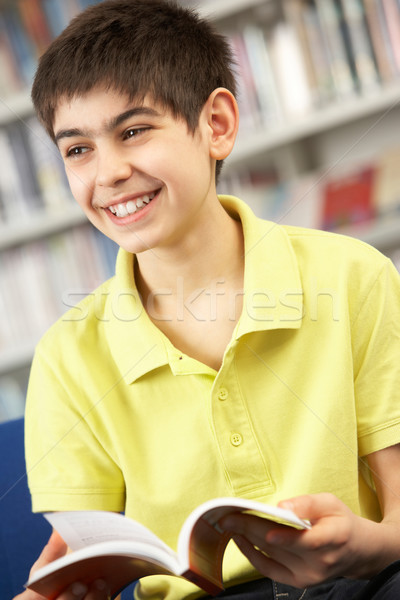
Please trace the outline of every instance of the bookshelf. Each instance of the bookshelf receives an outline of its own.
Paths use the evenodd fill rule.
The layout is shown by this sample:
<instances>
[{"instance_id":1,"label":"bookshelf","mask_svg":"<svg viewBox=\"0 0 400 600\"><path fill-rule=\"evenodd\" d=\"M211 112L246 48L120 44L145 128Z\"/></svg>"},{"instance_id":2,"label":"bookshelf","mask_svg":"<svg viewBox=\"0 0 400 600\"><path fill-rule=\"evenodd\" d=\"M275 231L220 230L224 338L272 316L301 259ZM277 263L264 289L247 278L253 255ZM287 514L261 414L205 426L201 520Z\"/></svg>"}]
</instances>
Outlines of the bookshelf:
<instances>
[{"instance_id":1,"label":"bookshelf","mask_svg":"<svg viewBox=\"0 0 400 600\"><path fill-rule=\"evenodd\" d=\"M45 215L36 215L25 221L16 223L4 224L0 226L0 251L21 244L25 244L69 229L82 224L86 222L86 217L78 206L71 203L71 207L68 207L68 211L61 211Z\"/></svg>"},{"instance_id":2,"label":"bookshelf","mask_svg":"<svg viewBox=\"0 0 400 600\"><path fill-rule=\"evenodd\" d=\"M370 46L363 64L370 64L364 74L357 71L356 52L351 57L350 36L347 40L348 75L347 87L334 81L332 65L339 60L327 46L321 47L320 60L312 65L306 51L307 35L313 34L315 51L317 26L333 44L332 21L324 33L322 26L321 0L315 0L314 12L305 14L302 0L207 0L181 0L183 5L199 8L200 12L214 20L217 28L229 36L237 56L240 96L241 126L236 147L224 168L220 191L240 194L245 199L252 173L266 173L266 193L276 182L300 180L311 172L320 187L328 177L338 176L345 167L375 163L388 148L395 147L400 113L400 64L395 62L400 53L400 3L389 0L347 0L346 5L354 10L346 15L350 34L352 26L360 39L368 33ZM27 135L25 153L37 176L40 166L51 164L52 174L43 182L34 182L30 206L19 197L17 219L4 206L11 201L5 197L4 186L10 190L13 183L22 192L21 182L0 179L0 282L9 281L10 273L5 266L8 261L26 273L28 257L36 253L48 265L37 268L38 277L55 278L54 290L40 291L34 287L28 293L36 302L34 319L45 328L46 320L39 313L39 302L66 289L86 289L112 274L112 262L116 249L104 244L85 222L85 217L69 196L60 168L61 163L50 143L43 143L42 162L38 165ZM9 135L15 125L37 135L29 93L30 82L43 39L33 39L17 9L25 4L2 0L0 6L0 152L3 159ZM24 394L27 373L35 344L40 334L39 327L29 336L21 335L21 329L30 320L26 315L12 333L10 323L0 326L0 410L2 389L1 381L15 378ZM382 218L343 226L339 232L358 237L390 254L400 246L400 214L396 211ZM36 17L43 25L49 39L59 32L77 11L97 0L35 0ZM60 269L66 274L64 283L54 273L54 261L44 257L67 248L69 260L81 263L81 258L71 253L72 240L78 240L83 253L82 231L91 241L86 251L91 257L97 252L102 253L104 265L97 264L95 276L85 282L90 266L83 266L80 280L76 272L69 278L66 264ZM398 38L384 30L385 3L398 7ZM10 10L15 20L19 18L25 53L15 51L15 40L9 38L8 22ZM46 315L54 318L63 311L62 301ZM0 292L0 307L14 304ZM266 203L257 204L265 218L273 218L265 209ZM325 5L340 7L342 0L326 0ZM373 37L370 24L371 15L375 16ZM285 223L286 208L278 219ZM264 191L257 189L257 196L263 198ZM339 25L343 28L344 12ZM374 60L371 72L371 55Z\"/></svg>"},{"instance_id":3,"label":"bookshelf","mask_svg":"<svg viewBox=\"0 0 400 600\"><path fill-rule=\"evenodd\" d=\"M387 112L397 112L400 108L400 80L384 88L375 91L366 96L352 98L344 102L334 103L304 116L301 120L297 119L288 119L283 123L270 127L267 132L263 130L255 132L238 140L237 144L229 160L228 168L234 168L250 162L261 154L265 156L280 148L309 138L313 136L327 133L336 128L345 126L368 117L374 116L378 118Z\"/></svg>"}]
</instances>

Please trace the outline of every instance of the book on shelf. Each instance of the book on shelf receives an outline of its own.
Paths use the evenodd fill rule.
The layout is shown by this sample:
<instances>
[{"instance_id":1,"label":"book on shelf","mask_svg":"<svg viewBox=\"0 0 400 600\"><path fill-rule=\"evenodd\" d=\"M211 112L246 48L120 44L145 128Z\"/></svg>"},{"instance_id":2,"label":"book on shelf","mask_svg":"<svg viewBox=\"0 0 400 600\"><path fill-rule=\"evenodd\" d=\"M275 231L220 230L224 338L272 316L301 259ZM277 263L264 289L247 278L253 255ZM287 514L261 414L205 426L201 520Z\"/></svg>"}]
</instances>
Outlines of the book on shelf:
<instances>
[{"instance_id":1,"label":"book on shelf","mask_svg":"<svg viewBox=\"0 0 400 600\"><path fill-rule=\"evenodd\" d=\"M198 506L186 519L180 531L176 552L146 527L120 514L98 511L78 511L45 514L50 523L58 532L73 552L47 565L35 572L27 583L28 587L50 599L56 598L67 586L77 581L88 584L101 576L110 587L112 596L137 579L148 575L165 574L183 577L205 590L208 594L215 595L223 590L222 569L223 554L232 535L219 529L218 523L223 516L239 512L247 512L266 518L272 522L302 530L312 528L309 523L297 517L292 511L241 498L216 498Z\"/></svg>"},{"instance_id":2,"label":"book on shelf","mask_svg":"<svg viewBox=\"0 0 400 600\"><path fill-rule=\"evenodd\" d=\"M273 29L270 34L268 43L272 66L275 77L277 87L284 113L289 119L304 115L312 109L313 103L312 95L308 79L304 60L301 51L300 44L295 31L291 24L285 21L280 21Z\"/></svg>"},{"instance_id":3,"label":"book on shelf","mask_svg":"<svg viewBox=\"0 0 400 600\"><path fill-rule=\"evenodd\" d=\"M241 32L231 33L229 39L231 48L236 60L236 65L235 69L238 91L238 101L241 117L239 126L241 128L254 130L261 126L261 115L259 101L257 94L257 82L253 74L247 48L243 36Z\"/></svg>"},{"instance_id":4,"label":"book on shelf","mask_svg":"<svg viewBox=\"0 0 400 600\"><path fill-rule=\"evenodd\" d=\"M34 73L36 69L37 57L35 50L22 22L18 8L15 3L9 3L2 12L5 27L11 47L17 63L21 79L25 86L30 86Z\"/></svg>"},{"instance_id":5,"label":"book on shelf","mask_svg":"<svg viewBox=\"0 0 400 600\"><path fill-rule=\"evenodd\" d=\"M21 173L18 169L18 164L15 156L10 146L10 141L9 137L4 129L0 129L0 155L1 159L0 180L0 192L1 206L0 221L6 222L26 217L28 213L28 204L24 197L22 183L20 177Z\"/></svg>"},{"instance_id":6,"label":"book on shelf","mask_svg":"<svg viewBox=\"0 0 400 600\"><path fill-rule=\"evenodd\" d=\"M52 37L57 37L62 31L68 23L68 19L66 13L66 6L67 2L60 0L42 0L42 7L46 21L51 33Z\"/></svg>"},{"instance_id":7,"label":"book on shelf","mask_svg":"<svg viewBox=\"0 0 400 600\"><path fill-rule=\"evenodd\" d=\"M23 121L12 121L0 130L0 154L2 161L2 167L0 175L0 195L2 207L0 214L0 221L7 223L15 221L22 216L37 215L38 210L52 212L71 203L71 196L68 186L63 163L59 152L35 117L32 116Z\"/></svg>"},{"instance_id":8,"label":"book on shelf","mask_svg":"<svg viewBox=\"0 0 400 600\"><path fill-rule=\"evenodd\" d=\"M374 188L376 172L376 165L368 165L337 177L326 182L323 191L322 220L322 225L323 229L333 231L342 227L359 223L373 219L375 217L374 194Z\"/></svg>"},{"instance_id":9,"label":"book on shelf","mask_svg":"<svg viewBox=\"0 0 400 600\"><path fill-rule=\"evenodd\" d=\"M255 85L255 92L257 99L258 108L260 112L260 119L263 125L267 126L271 123L276 123L282 120L282 109L275 78L272 67L270 54L267 45L266 36L264 32L260 27L253 25L246 25L243 29L243 37L244 47L248 56L248 63Z\"/></svg>"},{"instance_id":10,"label":"book on shelf","mask_svg":"<svg viewBox=\"0 0 400 600\"><path fill-rule=\"evenodd\" d=\"M367 20L364 5L362 0L340 0L340 8L342 16L344 34L347 40L349 56L353 66L355 79L361 92L366 93L377 88L380 82L378 71Z\"/></svg>"},{"instance_id":11,"label":"book on shelf","mask_svg":"<svg viewBox=\"0 0 400 600\"><path fill-rule=\"evenodd\" d=\"M38 192L42 202L43 209L49 212L53 212L70 203L72 198L65 172L64 164L60 153L35 116L32 116L24 122L24 137L27 149L27 153L31 156L34 172L31 176L37 180Z\"/></svg>"},{"instance_id":12,"label":"book on shelf","mask_svg":"<svg viewBox=\"0 0 400 600\"><path fill-rule=\"evenodd\" d=\"M397 72L400 72L400 8L397 0L381 0L388 34L389 41L391 46Z\"/></svg>"},{"instance_id":13,"label":"book on shelf","mask_svg":"<svg viewBox=\"0 0 400 600\"><path fill-rule=\"evenodd\" d=\"M375 199L375 207L378 218L392 217L395 213L400 214L400 171L399 167L400 161L400 148L394 147L386 150L379 158L376 165L377 169L374 195Z\"/></svg>"},{"instance_id":14,"label":"book on shelf","mask_svg":"<svg viewBox=\"0 0 400 600\"><path fill-rule=\"evenodd\" d=\"M24 31L31 43L33 52L36 59L46 50L52 39L52 35L43 10L41 0L17 0L17 4L19 11L19 16L24 29Z\"/></svg>"},{"instance_id":15,"label":"book on shelf","mask_svg":"<svg viewBox=\"0 0 400 600\"><path fill-rule=\"evenodd\" d=\"M0 92L3 98L12 93L16 93L22 89L24 85L20 75L16 59L6 27L5 20L2 14L0 12Z\"/></svg>"},{"instance_id":16,"label":"book on shelf","mask_svg":"<svg viewBox=\"0 0 400 600\"><path fill-rule=\"evenodd\" d=\"M397 71L389 41L385 18L382 5L376 0L363 0L365 15L377 65L379 75L383 83L387 83L391 81L395 78Z\"/></svg>"},{"instance_id":17,"label":"book on shelf","mask_svg":"<svg viewBox=\"0 0 400 600\"><path fill-rule=\"evenodd\" d=\"M288 24L291 26L300 46L300 54L303 58L307 81L309 89L312 99L313 105L318 106L320 102L320 94L317 67L315 60L316 57L313 56L312 43L309 37L309 31L306 22L306 11L310 11L310 6L305 4L302 0L288 0L283 3L282 9L284 17ZM319 46L318 53L321 51Z\"/></svg>"},{"instance_id":18,"label":"book on shelf","mask_svg":"<svg viewBox=\"0 0 400 600\"><path fill-rule=\"evenodd\" d=\"M335 0L315 0L315 4L320 23L325 37L326 37L330 64L333 79L337 96L342 99L346 99L354 95L355 89L353 76L349 62L339 11Z\"/></svg>"},{"instance_id":19,"label":"book on shelf","mask_svg":"<svg viewBox=\"0 0 400 600\"><path fill-rule=\"evenodd\" d=\"M11 350L17 354L19 348L33 347L48 328L69 309L95 289L101 283L113 275L118 246L95 229L88 223L42 239L4 249L0 254L0 309L8 318L0 320L0 362Z\"/></svg>"},{"instance_id":20,"label":"book on shelf","mask_svg":"<svg viewBox=\"0 0 400 600\"><path fill-rule=\"evenodd\" d=\"M334 100L336 95L335 87L330 64L330 60L326 37L323 33L320 20L315 5L311 3L305 3L301 0L297 0L300 5L300 13L301 25L304 26L305 35L304 42L308 45L316 80L316 88L314 94L317 100L317 105L324 105Z\"/></svg>"},{"instance_id":21,"label":"book on shelf","mask_svg":"<svg viewBox=\"0 0 400 600\"><path fill-rule=\"evenodd\" d=\"M33 155L26 141L26 127L24 123L19 121L13 121L5 127L9 142L10 151L13 155L16 172L16 176L19 180L20 188L20 201L26 204L27 212L34 213L44 205L41 197ZM13 204L14 198L12 197L8 200Z\"/></svg>"}]
</instances>

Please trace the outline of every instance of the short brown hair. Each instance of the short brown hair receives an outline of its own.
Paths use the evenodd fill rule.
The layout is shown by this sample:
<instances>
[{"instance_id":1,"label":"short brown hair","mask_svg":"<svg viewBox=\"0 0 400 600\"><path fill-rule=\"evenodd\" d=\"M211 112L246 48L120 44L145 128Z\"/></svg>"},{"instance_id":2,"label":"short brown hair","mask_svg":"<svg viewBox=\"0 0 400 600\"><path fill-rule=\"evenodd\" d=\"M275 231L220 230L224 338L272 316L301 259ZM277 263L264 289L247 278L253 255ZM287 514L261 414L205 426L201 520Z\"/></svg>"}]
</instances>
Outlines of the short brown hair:
<instances>
[{"instance_id":1,"label":"short brown hair","mask_svg":"<svg viewBox=\"0 0 400 600\"><path fill-rule=\"evenodd\" d=\"M148 93L154 100L170 110L175 117L184 117L192 133L196 128L201 110L212 91L218 87L225 87L235 95L236 89L232 66L233 62L229 45L226 39L214 30L213 26L190 9L180 7L177 3L169 0L107 0L90 7L74 18L68 26L41 57L32 89L32 99L39 119L54 140L53 126L55 110L60 99L83 95L100 84L128 94L130 98L143 98Z\"/></svg>"}]
</instances>

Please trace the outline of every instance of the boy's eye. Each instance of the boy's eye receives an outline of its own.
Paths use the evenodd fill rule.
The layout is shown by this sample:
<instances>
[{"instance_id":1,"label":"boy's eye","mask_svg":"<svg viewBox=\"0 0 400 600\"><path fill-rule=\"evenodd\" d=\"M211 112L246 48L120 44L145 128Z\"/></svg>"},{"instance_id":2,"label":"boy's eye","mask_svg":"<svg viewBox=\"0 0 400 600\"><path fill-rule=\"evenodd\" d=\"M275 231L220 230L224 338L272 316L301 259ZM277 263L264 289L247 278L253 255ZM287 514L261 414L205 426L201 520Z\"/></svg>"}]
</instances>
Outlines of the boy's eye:
<instances>
[{"instance_id":1,"label":"boy's eye","mask_svg":"<svg viewBox=\"0 0 400 600\"><path fill-rule=\"evenodd\" d=\"M149 127L134 127L136 128L131 127L124 131L123 136L124 139L130 139L138 136L143 133L149 129Z\"/></svg>"},{"instance_id":2,"label":"boy's eye","mask_svg":"<svg viewBox=\"0 0 400 600\"><path fill-rule=\"evenodd\" d=\"M83 154L87 152L88 152L88 148L84 146L75 146L67 150L66 155L69 159L69 157L75 158L73 157L78 157Z\"/></svg>"}]
</instances>

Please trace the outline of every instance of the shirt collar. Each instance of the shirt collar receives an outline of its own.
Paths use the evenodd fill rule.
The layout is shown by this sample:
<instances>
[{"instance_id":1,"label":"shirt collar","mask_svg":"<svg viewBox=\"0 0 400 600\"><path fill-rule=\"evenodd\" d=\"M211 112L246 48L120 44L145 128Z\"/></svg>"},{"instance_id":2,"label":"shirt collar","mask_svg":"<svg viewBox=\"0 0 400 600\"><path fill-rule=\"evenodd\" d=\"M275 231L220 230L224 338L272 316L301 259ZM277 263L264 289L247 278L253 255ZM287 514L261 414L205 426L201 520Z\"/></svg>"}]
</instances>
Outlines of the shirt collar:
<instances>
[{"instance_id":1,"label":"shirt collar","mask_svg":"<svg viewBox=\"0 0 400 600\"><path fill-rule=\"evenodd\" d=\"M130 383L152 370L162 366L168 364L168 355L164 342L165 335L152 323L145 310L134 280L134 255L120 249L118 253L116 265L116 274L112 282L107 300L107 317L105 321L105 329L108 342L114 359L126 383Z\"/></svg>"},{"instance_id":2,"label":"shirt collar","mask_svg":"<svg viewBox=\"0 0 400 600\"><path fill-rule=\"evenodd\" d=\"M279 225L257 218L246 204L231 196L220 196L221 203L232 216L241 220L243 226L245 255L244 296L243 311L234 333L236 339L249 332L284 328L300 328L303 308L300 278L296 259L287 234ZM182 364L182 354L176 350L169 340L152 322L145 311L135 283L134 274L134 256L120 248L117 259L116 274L112 282L107 300L107 317L105 321L106 336L114 359L126 383L131 383L152 370L168 365L175 374L199 372L200 363L187 357ZM206 366L202 366L201 372L213 371Z\"/></svg>"},{"instance_id":3,"label":"shirt collar","mask_svg":"<svg viewBox=\"0 0 400 600\"><path fill-rule=\"evenodd\" d=\"M301 326L303 314L303 294L298 264L288 235L284 228L275 223L258 218L246 204L231 196L221 196L220 200L225 209L234 217L239 218L242 224L244 237L244 254L245 262L243 311L235 331L236 339L249 332L277 329L295 329Z\"/></svg>"}]
</instances>

